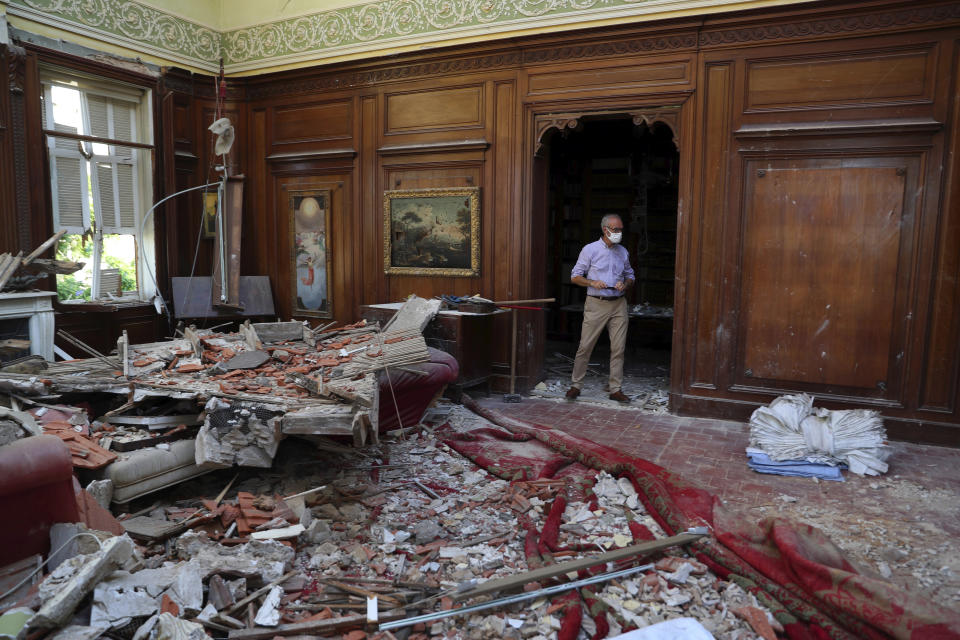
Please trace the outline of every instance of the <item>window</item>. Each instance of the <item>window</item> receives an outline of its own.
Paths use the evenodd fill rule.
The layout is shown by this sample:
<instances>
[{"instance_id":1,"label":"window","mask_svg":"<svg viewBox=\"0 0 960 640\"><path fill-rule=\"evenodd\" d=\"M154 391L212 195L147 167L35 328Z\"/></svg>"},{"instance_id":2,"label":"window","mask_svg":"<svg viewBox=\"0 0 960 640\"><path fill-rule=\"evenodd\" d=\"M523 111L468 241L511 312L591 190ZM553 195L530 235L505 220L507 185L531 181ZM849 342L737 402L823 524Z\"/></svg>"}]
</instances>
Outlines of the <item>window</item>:
<instances>
[{"instance_id":1,"label":"window","mask_svg":"<svg viewBox=\"0 0 960 640\"><path fill-rule=\"evenodd\" d=\"M43 124L49 159L51 181L50 185L54 230L67 229L57 248L57 259L85 262L84 268L74 274L57 276L58 295L63 301L151 299L155 291L152 261L153 228L140 230L141 221L152 200L152 130L150 114L150 92L141 88L49 67L41 72L43 92Z\"/></svg>"}]
</instances>

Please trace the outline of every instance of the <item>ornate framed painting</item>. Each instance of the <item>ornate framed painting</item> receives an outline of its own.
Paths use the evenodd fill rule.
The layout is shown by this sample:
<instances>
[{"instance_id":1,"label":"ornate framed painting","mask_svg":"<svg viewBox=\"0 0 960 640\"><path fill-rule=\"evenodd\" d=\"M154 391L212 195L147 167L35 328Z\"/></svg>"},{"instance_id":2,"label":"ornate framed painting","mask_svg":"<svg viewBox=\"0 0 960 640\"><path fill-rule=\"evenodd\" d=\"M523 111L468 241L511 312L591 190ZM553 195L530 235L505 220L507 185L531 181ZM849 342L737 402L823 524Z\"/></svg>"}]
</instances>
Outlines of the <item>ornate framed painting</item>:
<instances>
[{"instance_id":1,"label":"ornate framed painting","mask_svg":"<svg viewBox=\"0 0 960 640\"><path fill-rule=\"evenodd\" d=\"M403 274L433 276L459 276L472 277L480 275L480 188L476 187L402 190L384 191L384 262L386 274Z\"/></svg>"},{"instance_id":2,"label":"ornate framed painting","mask_svg":"<svg viewBox=\"0 0 960 640\"><path fill-rule=\"evenodd\" d=\"M332 318L333 308L332 304L330 235L331 223L332 193L331 189L289 190L289 216L292 282L292 315L325 318Z\"/></svg>"}]
</instances>

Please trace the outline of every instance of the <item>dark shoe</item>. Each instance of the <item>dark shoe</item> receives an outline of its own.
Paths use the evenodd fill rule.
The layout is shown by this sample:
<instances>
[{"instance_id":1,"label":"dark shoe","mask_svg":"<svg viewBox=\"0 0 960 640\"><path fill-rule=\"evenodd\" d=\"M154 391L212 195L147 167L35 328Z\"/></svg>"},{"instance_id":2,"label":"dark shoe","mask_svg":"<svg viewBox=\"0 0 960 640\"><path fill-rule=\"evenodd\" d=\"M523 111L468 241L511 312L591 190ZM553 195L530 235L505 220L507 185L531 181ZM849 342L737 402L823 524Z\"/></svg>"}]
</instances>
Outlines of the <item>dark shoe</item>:
<instances>
[{"instance_id":1,"label":"dark shoe","mask_svg":"<svg viewBox=\"0 0 960 640\"><path fill-rule=\"evenodd\" d=\"M615 392L610 394L609 397L611 400L615 400L622 403L630 403L631 399L620 391Z\"/></svg>"},{"instance_id":2,"label":"dark shoe","mask_svg":"<svg viewBox=\"0 0 960 640\"><path fill-rule=\"evenodd\" d=\"M580 389L575 387L570 387L566 393L566 399L571 401L576 400L580 393Z\"/></svg>"}]
</instances>

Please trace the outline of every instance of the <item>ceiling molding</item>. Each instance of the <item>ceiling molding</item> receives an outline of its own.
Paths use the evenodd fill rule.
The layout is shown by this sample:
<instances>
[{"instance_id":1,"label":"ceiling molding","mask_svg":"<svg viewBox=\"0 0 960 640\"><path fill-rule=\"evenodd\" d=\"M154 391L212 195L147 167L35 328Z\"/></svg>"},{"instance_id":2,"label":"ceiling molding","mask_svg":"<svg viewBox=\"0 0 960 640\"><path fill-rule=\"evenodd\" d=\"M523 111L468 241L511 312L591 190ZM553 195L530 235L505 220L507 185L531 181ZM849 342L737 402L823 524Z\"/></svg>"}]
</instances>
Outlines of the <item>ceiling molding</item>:
<instances>
[{"instance_id":1,"label":"ceiling molding","mask_svg":"<svg viewBox=\"0 0 960 640\"><path fill-rule=\"evenodd\" d=\"M368 0L364 3L281 19L270 23L219 30L136 0L3 0L8 14L56 29L113 44L165 60L216 73L222 55L227 73L257 72L283 66L317 64L365 54L378 55L391 51L442 46L471 40L504 38L533 30L546 32L579 29L593 25L649 21L683 15L700 15L748 8L803 4L813 0L489 0L478 2ZM960 5L955 3L870 12L836 18L801 20L786 24L707 28L697 34L667 34L611 44L597 43L590 46L600 55L634 53L655 50L713 47L786 39L826 37L852 32L882 31L893 28L915 28L960 20ZM579 47L569 45L525 52L525 63L580 56Z\"/></svg>"}]
</instances>

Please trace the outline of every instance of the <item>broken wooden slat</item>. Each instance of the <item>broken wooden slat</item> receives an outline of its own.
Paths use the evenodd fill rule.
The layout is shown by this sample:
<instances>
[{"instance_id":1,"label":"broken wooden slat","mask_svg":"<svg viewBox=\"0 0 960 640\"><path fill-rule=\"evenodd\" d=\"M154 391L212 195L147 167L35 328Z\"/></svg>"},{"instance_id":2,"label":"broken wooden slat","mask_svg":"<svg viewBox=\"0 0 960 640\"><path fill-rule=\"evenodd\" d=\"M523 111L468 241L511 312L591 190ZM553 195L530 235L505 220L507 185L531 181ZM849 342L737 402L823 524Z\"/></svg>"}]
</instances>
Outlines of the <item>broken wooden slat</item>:
<instances>
[{"instance_id":1,"label":"broken wooden slat","mask_svg":"<svg viewBox=\"0 0 960 640\"><path fill-rule=\"evenodd\" d=\"M328 585L346 593L361 596L367 598L372 598L376 597L388 603L392 603L395 607L401 604L399 600L390 596L380 593L375 593L369 590L339 581L330 579L324 579L323 582Z\"/></svg>"},{"instance_id":2,"label":"broken wooden slat","mask_svg":"<svg viewBox=\"0 0 960 640\"><path fill-rule=\"evenodd\" d=\"M539 581L633 556L645 555L671 547L687 544L703 537L704 533L684 533L674 536L642 543L607 552L590 557L546 566L526 572L484 582L476 587L467 591L450 594L451 598L456 601L520 587L528 583Z\"/></svg>"},{"instance_id":3,"label":"broken wooden slat","mask_svg":"<svg viewBox=\"0 0 960 640\"><path fill-rule=\"evenodd\" d=\"M41 258L36 258L29 264L31 272L41 272L49 274L58 274L65 275L75 273L84 267L86 263L72 261Z\"/></svg>"},{"instance_id":4,"label":"broken wooden slat","mask_svg":"<svg viewBox=\"0 0 960 640\"><path fill-rule=\"evenodd\" d=\"M261 596L267 593L275 586L283 583L299 573L297 569L282 576L276 580L249 594L244 598L235 604L227 611L227 615L232 615Z\"/></svg>"},{"instance_id":5,"label":"broken wooden slat","mask_svg":"<svg viewBox=\"0 0 960 640\"><path fill-rule=\"evenodd\" d=\"M19 268L20 264L20 260L23 253L21 250L15 257L8 257L8 259L2 267L0 267L0 289L1 291L7 282Z\"/></svg>"},{"instance_id":6,"label":"broken wooden slat","mask_svg":"<svg viewBox=\"0 0 960 640\"><path fill-rule=\"evenodd\" d=\"M28 265L41 255L45 251L60 239L67 231L66 229L62 229L45 241L27 256L22 259L22 263L24 266Z\"/></svg>"},{"instance_id":7,"label":"broken wooden slat","mask_svg":"<svg viewBox=\"0 0 960 640\"><path fill-rule=\"evenodd\" d=\"M366 613L335 618L305 622L285 624L270 628L257 628L231 631L228 636L232 640L269 640L275 636L308 635L321 635L363 627L367 621ZM403 619L406 613L402 610L396 609L379 613L379 621L388 622Z\"/></svg>"}]
</instances>

